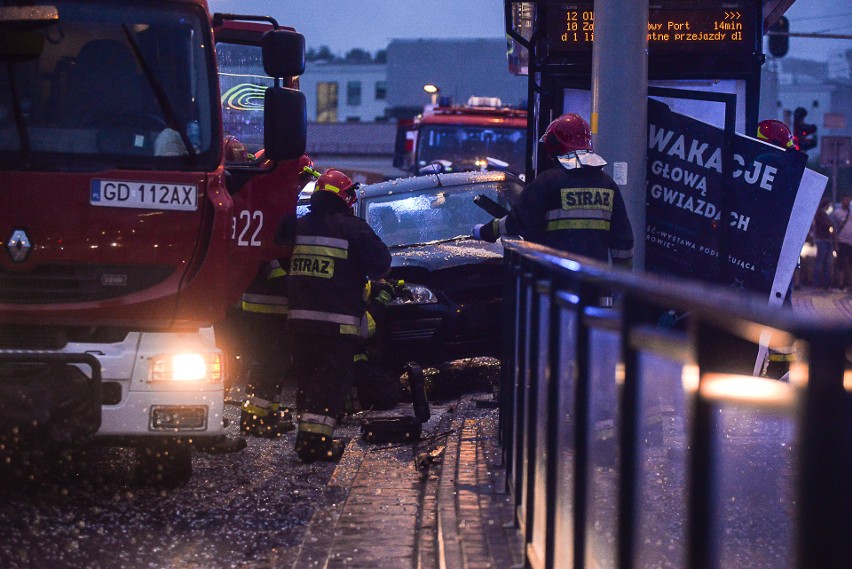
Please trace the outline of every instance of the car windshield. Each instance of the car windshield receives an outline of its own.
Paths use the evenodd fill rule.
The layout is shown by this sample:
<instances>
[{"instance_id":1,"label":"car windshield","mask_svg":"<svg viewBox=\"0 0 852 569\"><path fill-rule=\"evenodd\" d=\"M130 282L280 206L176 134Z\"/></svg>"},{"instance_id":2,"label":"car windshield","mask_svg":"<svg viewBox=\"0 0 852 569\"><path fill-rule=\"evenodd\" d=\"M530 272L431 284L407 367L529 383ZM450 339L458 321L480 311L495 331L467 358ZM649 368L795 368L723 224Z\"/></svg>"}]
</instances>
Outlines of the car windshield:
<instances>
[{"instance_id":1,"label":"car windshield","mask_svg":"<svg viewBox=\"0 0 852 569\"><path fill-rule=\"evenodd\" d=\"M474 225L478 223L486 223L493 218L472 201L476 195L483 194L505 207L509 208L506 193L510 187L518 185L513 182L491 182L430 189L400 193L385 195L364 200L364 218L388 247L420 244L469 236Z\"/></svg>"},{"instance_id":2,"label":"car windshield","mask_svg":"<svg viewBox=\"0 0 852 569\"><path fill-rule=\"evenodd\" d=\"M419 134L417 163L420 168L438 160L445 160L451 162L453 171L485 170L484 161L488 158L494 158L508 163L508 172L521 173L525 168L525 132L523 128L448 125L429 125L423 127Z\"/></svg>"},{"instance_id":3,"label":"car windshield","mask_svg":"<svg viewBox=\"0 0 852 569\"><path fill-rule=\"evenodd\" d=\"M63 0L52 2L58 14L58 21L12 23L5 13L0 13L0 131L0 160L8 167L34 167L65 170L108 167L154 169L214 168L219 155L218 121L214 121L213 61L209 25L201 8L173 3L116 3ZM187 153L184 139L194 147Z\"/></svg>"}]
</instances>

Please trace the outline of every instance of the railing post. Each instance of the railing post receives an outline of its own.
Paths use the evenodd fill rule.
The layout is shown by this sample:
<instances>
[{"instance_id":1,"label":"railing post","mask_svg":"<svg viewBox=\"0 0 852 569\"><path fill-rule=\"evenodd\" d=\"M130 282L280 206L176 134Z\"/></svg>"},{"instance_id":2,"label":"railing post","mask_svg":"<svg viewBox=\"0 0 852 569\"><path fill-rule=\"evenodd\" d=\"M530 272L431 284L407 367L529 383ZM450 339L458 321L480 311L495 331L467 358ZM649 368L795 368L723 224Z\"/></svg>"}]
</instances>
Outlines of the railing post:
<instances>
[{"instance_id":1,"label":"railing post","mask_svg":"<svg viewBox=\"0 0 852 569\"><path fill-rule=\"evenodd\" d=\"M808 339L810 353L807 385L802 406L800 452L798 540L798 567L805 569L842 568L852 567L852 420L850 416L850 395L843 387L844 372L847 361L845 353L849 343L847 336L824 333Z\"/></svg>"},{"instance_id":2,"label":"railing post","mask_svg":"<svg viewBox=\"0 0 852 569\"><path fill-rule=\"evenodd\" d=\"M503 464L507 467L507 472L511 473L512 449L512 425L513 417L512 413L513 399L512 386L514 385L516 368L517 331L519 282L519 256L507 249L504 253L503 270L503 299L511 299L513 302L502 302L502 313L503 339L502 348L501 377L499 389L500 409L498 429L500 436L500 442L503 448ZM511 477L506 476L506 485Z\"/></svg>"},{"instance_id":3,"label":"railing post","mask_svg":"<svg viewBox=\"0 0 852 569\"><path fill-rule=\"evenodd\" d=\"M546 501L545 529L546 533L544 565L546 569L552 569L554 565L554 558L557 503L557 482L559 458L558 435L561 420L559 407L560 399L559 389L562 367L560 359L560 346L563 339L563 330L561 326L561 310L558 295L561 291L560 279L554 278L550 288L548 343L548 366L546 411L546 438L545 445L548 458L546 470L545 493L552 498Z\"/></svg>"},{"instance_id":4,"label":"railing post","mask_svg":"<svg viewBox=\"0 0 852 569\"><path fill-rule=\"evenodd\" d=\"M533 278L526 264L522 262L520 266L518 308L516 359L516 367L515 380L513 386L513 471L514 475L513 486L513 492L517 515L517 506L527 507L524 501L525 450L524 446L526 435L524 428L526 421L525 413L526 409L526 387L528 370L529 328L529 314L531 306L530 291ZM516 521L520 523L520 519L516 516Z\"/></svg>"},{"instance_id":5,"label":"railing post","mask_svg":"<svg viewBox=\"0 0 852 569\"><path fill-rule=\"evenodd\" d=\"M524 544L528 549L532 541L534 502L534 470L537 433L535 427L537 396L539 337L539 312L537 271L531 270L524 275L528 278L525 288L528 294L525 303L527 312L526 327L527 340L525 349L524 370L521 388L524 400L522 450L520 460L523 470L523 495L522 502L524 509Z\"/></svg>"},{"instance_id":6,"label":"railing post","mask_svg":"<svg viewBox=\"0 0 852 569\"><path fill-rule=\"evenodd\" d=\"M688 457L688 493L687 562L689 569L718 569L720 556L718 542L719 534L718 507L718 478L714 457L717 453L718 420L715 406L701 396L701 383L708 369L719 369L718 354L714 341L719 339L719 334L713 334L710 327L699 323L694 329L699 378L699 384L693 399L693 423L689 439L691 451Z\"/></svg>"},{"instance_id":7,"label":"railing post","mask_svg":"<svg viewBox=\"0 0 852 569\"><path fill-rule=\"evenodd\" d=\"M630 294L626 294L623 299L621 342L624 373L620 404L620 446L618 511L617 564L620 569L633 569L636 551L637 495L639 470L638 443L641 415L641 390L637 351L631 346L630 337L632 327L640 322L639 309L634 299Z\"/></svg>"},{"instance_id":8,"label":"railing post","mask_svg":"<svg viewBox=\"0 0 852 569\"><path fill-rule=\"evenodd\" d=\"M573 547L574 567L585 568L586 540L586 522L588 515L590 444L592 428L591 424L591 376L589 327L586 317L586 310L589 306L590 292L581 288L581 294L578 299L578 321L576 335L577 376L575 386L575 402L576 424L575 438L574 493Z\"/></svg>"}]
</instances>

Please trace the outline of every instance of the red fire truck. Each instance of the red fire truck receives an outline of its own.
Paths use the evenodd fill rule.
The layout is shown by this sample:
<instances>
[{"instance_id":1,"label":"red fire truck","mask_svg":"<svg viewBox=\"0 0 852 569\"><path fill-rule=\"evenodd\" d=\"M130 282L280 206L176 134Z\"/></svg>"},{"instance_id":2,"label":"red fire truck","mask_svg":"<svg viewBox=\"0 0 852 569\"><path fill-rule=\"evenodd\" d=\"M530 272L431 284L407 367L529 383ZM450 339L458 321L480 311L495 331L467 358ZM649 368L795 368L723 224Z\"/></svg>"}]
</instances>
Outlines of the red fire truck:
<instances>
[{"instance_id":1,"label":"red fire truck","mask_svg":"<svg viewBox=\"0 0 852 569\"><path fill-rule=\"evenodd\" d=\"M222 320L265 261L282 255L272 240L278 219L295 209L306 128L304 96L297 90L297 78L304 70L304 37L269 18L210 14L205 1L53 0L48 5L12 1L0 6L0 237L4 251L0 252L0 454L38 445L51 446L93 441L136 447L136 474L143 482L182 483L191 473L191 446L224 436L224 354L216 345L212 324ZM230 134L248 148L233 164L226 163L222 142Z\"/></svg>"},{"instance_id":2,"label":"red fire truck","mask_svg":"<svg viewBox=\"0 0 852 569\"><path fill-rule=\"evenodd\" d=\"M412 120L398 122L394 166L417 173L437 169L445 172L498 169L521 175L525 170L527 111L504 106L498 97L471 97L465 105L440 104L426 107L423 113Z\"/></svg>"}]
</instances>

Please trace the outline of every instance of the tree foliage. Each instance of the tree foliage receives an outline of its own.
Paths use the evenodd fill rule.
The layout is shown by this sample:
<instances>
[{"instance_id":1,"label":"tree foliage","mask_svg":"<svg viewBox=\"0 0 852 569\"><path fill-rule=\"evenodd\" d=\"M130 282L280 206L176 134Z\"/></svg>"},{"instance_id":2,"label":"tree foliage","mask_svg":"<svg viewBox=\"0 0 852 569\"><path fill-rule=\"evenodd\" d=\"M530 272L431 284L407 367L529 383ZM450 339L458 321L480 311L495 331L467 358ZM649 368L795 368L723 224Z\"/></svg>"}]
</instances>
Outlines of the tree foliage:
<instances>
[{"instance_id":1,"label":"tree foliage","mask_svg":"<svg viewBox=\"0 0 852 569\"><path fill-rule=\"evenodd\" d=\"M323 45L318 48L311 47L306 50L305 59L309 62L322 61L338 63L351 63L355 64L374 63L387 63L387 53L384 49L376 51L375 55L371 55L367 50L360 48L354 48L350 50L342 57L333 54L328 46Z\"/></svg>"}]
</instances>

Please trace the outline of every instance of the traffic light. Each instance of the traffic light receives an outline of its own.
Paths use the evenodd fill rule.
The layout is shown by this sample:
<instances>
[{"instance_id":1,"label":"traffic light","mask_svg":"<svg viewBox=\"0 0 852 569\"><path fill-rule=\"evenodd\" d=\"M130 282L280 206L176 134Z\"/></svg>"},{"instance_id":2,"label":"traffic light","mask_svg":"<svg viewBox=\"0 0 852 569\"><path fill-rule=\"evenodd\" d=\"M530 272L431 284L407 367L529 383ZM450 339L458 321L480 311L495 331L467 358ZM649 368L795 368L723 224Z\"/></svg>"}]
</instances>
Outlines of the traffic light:
<instances>
[{"instance_id":1,"label":"traffic light","mask_svg":"<svg viewBox=\"0 0 852 569\"><path fill-rule=\"evenodd\" d=\"M789 36L787 35L789 31L789 20L782 15L775 24L769 28L769 32L774 32L780 35L769 34L768 45L770 54L776 58L780 58L787 54L789 47Z\"/></svg>"},{"instance_id":2,"label":"traffic light","mask_svg":"<svg viewBox=\"0 0 852 569\"><path fill-rule=\"evenodd\" d=\"M794 141L798 150L802 151L806 151L817 146L817 138L816 134L817 129L816 125L804 122L804 119L807 115L807 110L802 107L797 107L794 112L794 122L793 131Z\"/></svg>"}]
</instances>

